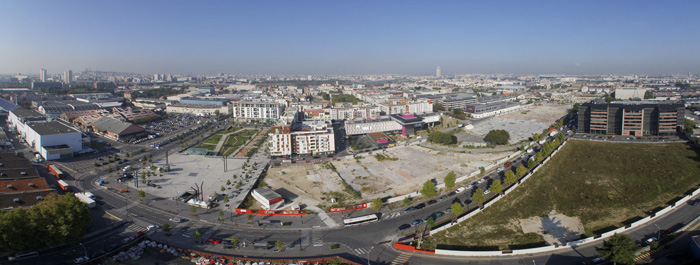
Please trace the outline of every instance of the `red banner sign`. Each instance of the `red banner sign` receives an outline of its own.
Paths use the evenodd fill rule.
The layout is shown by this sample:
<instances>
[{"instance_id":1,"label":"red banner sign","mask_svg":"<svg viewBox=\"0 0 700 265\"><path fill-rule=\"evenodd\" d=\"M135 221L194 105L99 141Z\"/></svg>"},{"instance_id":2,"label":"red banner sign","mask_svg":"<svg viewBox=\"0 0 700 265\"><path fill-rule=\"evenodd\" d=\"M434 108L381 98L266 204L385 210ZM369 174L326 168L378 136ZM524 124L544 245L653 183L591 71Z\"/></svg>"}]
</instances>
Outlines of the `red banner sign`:
<instances>
[{"instance_id":1,"label":"red banner sign","mask_svg":"<svg viewBox=\"0 0 700 265\"><path fill-rule=\"evenodd\" d=\"M255 210L247 209L235 208L235 212L238 213L246 214L265 215L306 215L308 214L297 210L283 210L279 211L271 210Z\"/></svg>"},{"instance_id":2,"label":"red banner sign","mask_svg":"<svg viewBox=\"0 0 700 265\"><path fill-rule=\"evenodd\" d=\"M338 212L355 210L367 208L367 204L365 203L366 204L361 204L350 206L345 207L341 207L331 208L330 211L331 213Z\"/></svg>"}]
</instances>

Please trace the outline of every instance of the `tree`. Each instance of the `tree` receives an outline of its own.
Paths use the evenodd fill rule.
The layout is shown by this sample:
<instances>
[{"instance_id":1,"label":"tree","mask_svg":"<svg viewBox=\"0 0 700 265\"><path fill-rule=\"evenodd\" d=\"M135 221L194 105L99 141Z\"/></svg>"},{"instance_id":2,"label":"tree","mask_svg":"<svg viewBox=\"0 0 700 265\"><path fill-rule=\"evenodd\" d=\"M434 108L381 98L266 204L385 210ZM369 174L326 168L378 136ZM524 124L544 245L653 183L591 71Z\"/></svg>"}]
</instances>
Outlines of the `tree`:
<instances>
[{"instance_id":1,"label":"tree","mask_svg":"<svg viewBox=\"0 0 700 265\"><path fill-rule=\"evenodd\" d=\"M480 172L480 173L482 176L485 172L485 167L481 166L480 168L479 166Z\"/></svg>"},{"instance_id":2,"label":"tree","mask_svg":"<svg viewBox=\"0 0 700 265\"><path fill-rule=\"evenodd\" d=\"M380 211L379 210L382 206L382 202L381 198L375 198L371 203L371 208L376 211Z\"/></svg>"},{"instance_id":3,"label":"tree","mask_svg":"<svg viewBox=\"0 0 700 265\"><path fill-rule=\"evenodd\" d=\"M557 139L559 142L563 142L565 137L564 138L564 134L562 133L561 133L557 135Z\"/></svg>"},{"instance_id":4,"label":"tree","mask_svg":"<svg viewBox=\"0 0 700 265\"><path fill-rule=\"evenodd\" d=\"M404 205L410 205L411 201L409 197L404 197L403 202Z\"/></svg>"},{"instance_id":5,"label":"tree","mask_svg":"<svg viewBox=\"0 0 700 265\"><path fill-rule=\"evenodd\" d=\"M231 239L231 244L233 245L237 245L239 242L237 236L232 236Z\"/></svg>"},{"instance_id":6,"label":"tree","mask_svg":"<svg viewBox=\"0 0 700 265\"><path fill-rule=\"evenodd\" d=\"M508 144L509 139L510 141L510 136L508 132L505 130L492 130L485 136L485 140L491 144L502 145Z\"/></svg>"},{"instance_id":7,"label":"tree","mask_svg":"<svg viewBox=\"0 0 700 265\"><path fill-rule=\"evenodd\" d=\"M693 129L695 126L695 122L692 120L686 118L684 121L684 131L688 133L689 134L693 134Z\"/></svg>"},{"instance_id":8,"label":"tree","mask_svg":"<svg viewBox=\"0 0 700 265\"><path fill-rule=\"evenodd\" d=\"M113 170L110 166L108 169L108 173L112 173L113 171Z\"/></svg>"},{"instance_id":9,"label":"tree","mask_svg":"<svg viewBox=\"0 0 700 265\"><path fill-rule=\"evenodd\" d=\"M280 249L284 248L285 244L280 240L279 240L275 242L275 248Z\"/></svg>"},{"instance_id":10,"label":"tree","mask_svg":"<svg viewBox=\"0 0 700 265\"><path fill-rule=\"evenodd\" d=\"M190 211L192 216L196 216L197 215L196 212L196 207L194 205L190 205Z\"/></svg>"},{"instance_id":11,"label":"tree","mask_svg":"<svg viewBox=\"0 0 700 265\"><path fill-rule=\"evenodd\" d=\"M485 201L485 198L483 194L483 190L481 188L477 188L473 195L472 196L472 202L474 202L480 205L481 204Z\"/></svg>"},{"instance_id":12,"label":"tree","mask_svg":"<svg viewBox=\"0 0 700 265\"><path fill-rule=\"evenodd\" d=\"M230 180L227 180L226 185L231 185L231 181ZM234 175L235 176L235 175ZM235 177L234 177L235 178ZM222 190L223 191L223 190Z\"/></svg>"},{"instance_id":13,"label":"tree","mask_svg":"<svg viewBox=\"0 0 700 265\"><path fill-rule=\"evenodd\" d=\"M427 198L429 198L433 197L437 195L437 192L434 183L433 184L432 180L427 180L423 185L423 186L420 192L421 192L421 194Z\"/></svg>"},{"instance_id":14,"label":"tree","mask_svg":"<svg viewBox=\"0 0 700 265\"><path fill-rule=\"evenodd\" d=\"M527 175L527 170L524 165L520 164L516 169L516 171L517 175L521 177L525 175L526 173Z\"/></svg>"},{"instance_id":15,"label":"tree","mask_svg":"<svg viewBox=\"0 0 700 265\"><path fill-rule=\"evenodd\" d=\"M435 103L434 105L433 103L433 112L438 112L442 110L444 110L444 109L443 105L439 103Z\"/></svg>"},{"instance_id":16,"label":"tree","mask_svg":"<svg viewBox=\"0 0 700 265\"><path fill-rule=\"evenodd\" d=\"M145 191L141 190L139 190L138 193L139 196L141 201L143 202L146 194Z\"/></svg>"},{"instance_id":17,"label":"tree","mask_svg":"<svg viewBox=\"0 0 700 265\"><path fill-rule=\"evenodd\" d=\"M538 163L542 161L543 159L542 151L538 152L537 151L535 158L536 162L538 162Z\"/></svg>"},{"instance_id":18,"label":"tree","mask_svg":"<svg viewBox=\"0 0 700 265\"><path fill-rule=\"evenodd\" d=\"M515 175L512 170L509 170L505 172L505 174L504 183L509 185L517 181L517 179Z\"/></svg>"},{"instance_id":19,"label":"tree","mask_svg":"<svg viewBox=\"0 0 700 265\"><path fill-rule=\"evenodd\" d=\"M224 217L224 213L223 210L219 210L217 214L218 215L218 219L221 221L223 221L224 220L223 215Z\"/></svg>"},{"instance_id":20,"label":"tree","mask_svg":"<svg viewBox=\"0 0 700 265\"><path fill-rule=\"evenodd\" d=\"M489 187L489 190L495 194L501 193L504 189L502 185L500 180L494 180ZM507 172L511 172L511 174L513 174L511 170Z\"/></svg>"},{"instance_id":21,"label":"tree","mask_svg":"<svg viewBox=\"0 0 700 265\"><path fill-rule=\"evenodd\" d=\"M528 159L528 168L533 169L536 165L535 161L533 160L535 159Z\"/></svg>"},{"instance_id":22,"label":"tree","mask_svg":"<svg viewBox=\"0 0 700 265\"><path fill-rule=\"evenodd\" d=\"M17 208L12 210L6 210L0 211L0 248L5 252L21 252L34 251L62 244L77 244L85 234L87 225L92 221L92 216L86 204L82 203L71 192L64 195L48 194L40 202L28 209Z\"/></svg>"},{"instance_id":23,"label":"tree","mask_svg":"<svg viewBox=\"0 0 700 265\"><path fill-rule=\"evenodd\" d=\"M201 235L199 231L197 229L194 234L195 239L198 241L202 240L201 239Z\"/></svg>"},{"instance_id":24,"label":"tree","mask_svg":"<svg viewBox=\"0 0 700 265\"><path fill-rule=\"evenodd\" d=\"M435 219L434 221L433 217L429 217L427 221L426 220L427 226L428 227L432 227L435 223Z\"/></svg>"},{"instance_id":25,"label":"tree","mask_svg":"<svg viewBox=\"0 0 700 265\"><path fill-rule=\"evenodd\" d=\"M608 239L604 241L602 247L596 247L596 249L600 254L603 258L610 258L616 265L617 263L624 264L635 264L635 253L639 246L635 244L634 240L629 235L623 234L615 234Z\"/></svg>"},{"instance_id":26,"label":"tree","mask_svg":"<svg viewBox=\"0 0 700 265\"><path fill-rule=\"evenodd\" d=\"M455 218L459 216L464 210L463 205L458 202L454 202L451 206L451 212L455 214Z\"/></svg>"},{"instance_id":27,"label":"tree","mask_svg":"<svg viewBox=\"0 0 700 265\"><path fill-rule=\"evenodd\" d=\"M653 92L651 90L647 90L644 95L644 99L653 99L654 97Z\"/></svg>"},{"instance_id":28,"label":"tree","mask_svg":"<svg viewBox=\"0 0 700 265\"><path fill-rule=\"evenodd\" d=\"M163 225L163 231L167 233L168 232L170 231L170 224L166 223Z\"/></svg>"},{"instance_id":29,"label":"tree","mask_svg":"<svg viewBox=\"0 0 700 265\"><path fill-rule=\"evenodd\" d=\"M450 134L440 132L439 130L433 130L428 137L428 141L434 143L446 145L450 145L454 143L456 141L456 137Z\"/></svg>"},{"instance_id":30,"label":"tree","mask_svg":"<svg viewBox=\"0 0 700 265\"><path fill-rule=\"evenodd\" d=\"M532 138L534 142L535 141L539 141L540 135L537 133L535 133Z\"/></svg>"},{"instance_id":31,"label":"tree","mask_svg":"<svg viewBox=\"0 0 700 265\"><path fill-rule=\"evenodd\" d=\"M448 173L444 179L445 184L446 188L450 189L454 187L455 185L456 177L454 172L452 171Z\"/></svg>"},{"instance_id":32,"label":"tree","mask_svg":"<svg viewBox=\"0 0 700 265\"><path fill-rule=\"evenodd\" d=\"M228 196L224 197L224 203L228 203L229 202L229 198L227 197Z\"/></svg>"}]
</instances>

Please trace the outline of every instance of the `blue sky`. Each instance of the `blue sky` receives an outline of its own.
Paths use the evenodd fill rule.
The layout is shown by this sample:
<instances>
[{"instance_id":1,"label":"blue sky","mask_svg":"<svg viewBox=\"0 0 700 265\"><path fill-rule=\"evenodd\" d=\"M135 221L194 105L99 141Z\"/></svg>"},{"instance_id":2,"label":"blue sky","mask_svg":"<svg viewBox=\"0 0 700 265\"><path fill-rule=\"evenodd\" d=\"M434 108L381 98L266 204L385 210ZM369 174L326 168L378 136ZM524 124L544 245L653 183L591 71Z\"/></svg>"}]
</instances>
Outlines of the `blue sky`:
<instances>
[{"instance_id":1,"label":"blue sky","mask_svg":"<svg viewBox=\"0 0 700 265\"><path fill-rule=\"evenodd\" d=\"M41 67L54 74L69 69L76 71L85 69L148 73L196 74L205 73L317 74L432 74L438 65L444 73L505 73L524 74L547 73L593 74L600 73L700 73L700 19L697 15L700 1L326 1L63 1L0 1L0 73L37 73Z\"/></svg>"}]
</instances>

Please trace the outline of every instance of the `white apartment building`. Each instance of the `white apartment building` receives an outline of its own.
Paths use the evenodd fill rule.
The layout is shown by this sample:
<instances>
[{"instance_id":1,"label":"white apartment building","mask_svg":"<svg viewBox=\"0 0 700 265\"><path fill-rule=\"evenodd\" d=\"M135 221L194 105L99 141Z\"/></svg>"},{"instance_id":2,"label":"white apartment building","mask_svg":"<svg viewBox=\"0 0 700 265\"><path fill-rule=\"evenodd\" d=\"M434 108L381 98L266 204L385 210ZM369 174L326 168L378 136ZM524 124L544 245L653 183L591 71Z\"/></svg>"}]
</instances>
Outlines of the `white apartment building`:
<instances>
[{"instance_id":1,"label":"white apartment building","mask_svg":"<svg viewBox=\"0 0 700 265\"><path fill-rule=\"evenodd\" d=\"M270 147L269 151L271 156L278 156L303 155L330 154L335 153L335 142L334 131L330 125L322 121L317 121L307 122L309 121L295 124L296 127L302 126L299 130L292 131L292 126L276 126L272 127L269 139L270 143Z\"/></svg>"},{"instance_id":2,"label":"white apartment building","mask_svg":"<svg viewBox=\"0 0 700 265\"><path fill-rule=\"evenodd\" d=\"M231 106L231 112L234 118L241 119L279 119L284 109L280 104L272 102L248 101L238 101L236 102L232 102Z\"/></svg>"}]
</instances>

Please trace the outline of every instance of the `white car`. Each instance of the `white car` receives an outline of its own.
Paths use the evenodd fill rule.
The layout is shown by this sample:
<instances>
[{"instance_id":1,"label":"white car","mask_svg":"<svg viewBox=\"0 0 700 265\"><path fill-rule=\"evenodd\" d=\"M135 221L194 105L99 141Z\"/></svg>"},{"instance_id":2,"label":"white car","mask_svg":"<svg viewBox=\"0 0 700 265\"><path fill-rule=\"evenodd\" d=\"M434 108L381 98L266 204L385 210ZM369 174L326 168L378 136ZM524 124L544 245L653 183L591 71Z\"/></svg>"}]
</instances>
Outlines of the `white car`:
<instances>
[{"instance_id":1,"label":"white car","mask_svg":"<svg viewBox=\"0 0 700 265\"><path fill-rule=\"evenodd\" d=\"M178 217L173 217L169 219L169 221L177 223L180 223L182 220Z\"/></svg>"},{"instance_id":2,"label":"white car","mask_svg":"<svg viewBox=\"0 0 700 265\"><path fill-rule=\"evenodd\" d=\"M486 195L490 193L490 190L486 189L487 190L484 190L483 194Z\"/></svg>"},{"instance_id":3,"label":"white car","mask_svg":"<svg viewBox=\"0 0 700 265\"><path fill-rule=\"evenodd\" d=\"M656 237L651 237L645 241L647 245L648 245L658 240L657 239Z\"/></svg>"},{"instance_id":4,"label":"white car","mask_svg":"<svg viewBox=\"0 0 700 265\"><path fill-rule=\"evenodd\" d=\"M90 259L86 256L82 257L79 257L74 260L75 263L77 264L86 262Z\"/></svg>"},{"instance_id":5,"label":"white car","mask_svg":"<svg viewBox=\"0 0 700 265\"><path fill-rule=\"evenodd\" d=\"M157 225L149 225L147 228L147 230L155 230L159 228L161 228Z\"/></svg>"},{"instance_id":6,"label":"white car","mask_svg":"<svg viewBox=\"0 0 700 265\"><path fill-rule=\"evenodd\" d=\"M474 188L474 184L470 184L466 186L467 187L465 188L470 190Z\"/></svg>"},{"instance_id":7,"label":"white car","mask_svg":"<svg viewBox=\"0 0 700 265\"><path fill-rule=\"evenodd\" d=\"M485 181L482 177L482 179L480 179L476 182L479 183L483 183Z\"/></svg>"},{"instance_id":8,"label":"white car","mask_svg":"<svg viewBox=\"0 0 700 265\"><path fill-rule=\"evenodd\" d=\"M464 187L459 187L456 191L456 193L461 193L465 191L467 189Z\"/></svg>"}]
</instances>

